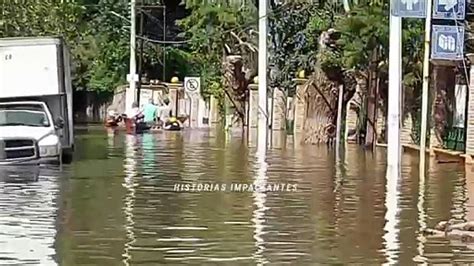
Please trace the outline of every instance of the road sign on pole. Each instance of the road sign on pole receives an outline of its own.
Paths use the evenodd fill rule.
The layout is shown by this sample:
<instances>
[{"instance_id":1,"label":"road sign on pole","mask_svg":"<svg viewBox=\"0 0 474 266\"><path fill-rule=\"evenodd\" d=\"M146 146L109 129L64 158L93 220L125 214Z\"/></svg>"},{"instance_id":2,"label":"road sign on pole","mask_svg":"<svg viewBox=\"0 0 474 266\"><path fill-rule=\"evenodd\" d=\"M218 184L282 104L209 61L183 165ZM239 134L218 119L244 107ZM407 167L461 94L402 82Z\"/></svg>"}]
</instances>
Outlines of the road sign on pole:
<instances>
[{"instance_id":1,"label":"road sign on pole","mask_svg":"<svg viewBox=\"0 0 474 266\"><path fill-rule=\"evenodd\" d=\"M432 59L449 60L463 60L464 36L464 27L460 26L451 26L433 25L432 42L432 49L431 57Z\"/></svg>"},{"instance_id":2,"label":"road sign on pole","mask_svg":"<svg viewBox=\"0 0 474 266\"><path fill-rule=\"evenodd\" d=\"M394 16L406 18L425 18L426 16L426 1L428 0L391 0L393 1L391 11Z\"/></svg>"},{"instance_id":3,"label":"road sign on pole","mask_svg":"<svg viewBox=\"0 0 474 266\"><path fill-rule=\"evenodd\" d=\"M193 94L199 94L200 92L200 77L185 77L184 82L185 91L188 93Z\"/></svg>"},{"instance_id":4,"label":"road sign on pole","mask_svg":"<svg viewBox=\"0 0 474 266\"><path fill-rule=\"evenodd\" d=\"M435 19L443 19L460 20L464 20L465 18L465 0L434 0L433 17Z\"/></svg>"}]
</instances>

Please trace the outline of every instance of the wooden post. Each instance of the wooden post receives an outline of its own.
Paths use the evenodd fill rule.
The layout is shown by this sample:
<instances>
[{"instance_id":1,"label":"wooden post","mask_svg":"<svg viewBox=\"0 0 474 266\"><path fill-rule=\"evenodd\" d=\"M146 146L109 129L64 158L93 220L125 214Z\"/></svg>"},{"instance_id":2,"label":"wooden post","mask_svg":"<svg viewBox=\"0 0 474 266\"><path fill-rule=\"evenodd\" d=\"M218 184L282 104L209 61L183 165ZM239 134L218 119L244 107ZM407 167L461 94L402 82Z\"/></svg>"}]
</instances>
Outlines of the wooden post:
<instances>
[{"instance_id":1,"label":"wooden post","mask_svg":"<svg viewBox=\"0 0 474 266\"><path fill-rule=\"evenodd\" d=\"M343 85L339 85L338 100L337 120L336 131L336 140L335 138L336 144L336 154L337 160L339 160L339 156L341 139L342 116L343 110L343 93L344 93L343 89Z\"/></svg>"}]
</instances>

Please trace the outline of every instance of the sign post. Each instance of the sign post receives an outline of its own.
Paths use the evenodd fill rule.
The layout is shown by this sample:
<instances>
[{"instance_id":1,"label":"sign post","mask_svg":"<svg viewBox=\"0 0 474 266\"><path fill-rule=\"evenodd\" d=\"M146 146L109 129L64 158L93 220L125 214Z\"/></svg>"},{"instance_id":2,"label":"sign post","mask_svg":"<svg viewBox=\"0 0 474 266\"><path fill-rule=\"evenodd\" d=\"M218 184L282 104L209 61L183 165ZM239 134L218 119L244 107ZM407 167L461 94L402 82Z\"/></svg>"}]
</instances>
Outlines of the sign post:
<instances>
[{"instance_id":1,"label":"sign post","mask_svg":"<svg viewBox=\"0 0 474 266\"><path fill-rule=\"evenodd\" d=\"M465 0L392 0L391 5L391 9L392 15L390 19L390 53L389 68L394 63L398 63L400 58L392 58L392 47L398 48L402 40L392 38L393 30L396 30L398 35L398 23L394 27L393 20L393 16L411 18L426 18L425 23L424 53L423 72L422 103L420 146L420 179L419 184L420 192L424 192L425 182L425 170L426 140L428 109L428 101L430 73L430 47L432 59L451 60L456 60L463 59L464 31L463 27L451 26L433 26L433 34L431 34L432 24L432 18L437 19L464 20L465 14ZM396 104L401 99L392 92L400 84L392 84L389 76L389 127L387 165L387 195L393 193L397 193L397 182L391 179L396 177L393 170L393 176L389 176L389 171L390 165L394 165L394 155L392 158L391 153L401 148L394 145L399 143L399 135L396 140L392 139L396 133L391 133L393 129L398 135L400 122L395 123L394 119L400 119L392 111L391 104ZM395 210L398 199L393 199L393 206L387 205L387 213L389 213L389 208ZM423 203L421 200L418 205L419 212L423 213ZM420 257L423 255L423 247L419 246ZM400 159L397 163L398 175L399 176ZM424 222L420 222L420 227L424 227ZM392 76L392 70L388 71ZM393 225L390 229L394 230ZM395 99L391 97L395 95Z\"/></svg>"},{"instance_id":2,"label":"sign post","mask_svg":"<svg viewBox=\"0 0 474 266\"><path fill-rule=\"evenodd\" d=\"M204 117L204 109L205 103L202 98L200 92L201 86L201 82L200 77L186 77L184 80L185 91L189 96L191 102L190 115L190 127L195 128L203 127L204 125L203 121Z\"/></svg>"},{"instance_id":3,"label":"sign post","mask_svg":"<svg viewBox=\"0 0 474 266\"><path fill-rule=\"evenodd\" d=\"M425 18L427 11L427 0L391 0L390 26L389 69L389 88L388 97L389 97L387 122L388 126L387 161L387 178L395 182L401 174L401 153L402 151L400 137L401 125L402 75L402 68L401 64L402 60L402 18Z\"/></svg>"},{"instance_id":4,"label":"sign post","mask_svg":"<svg viewBox=\"0 0 474 266\"><path fill-rule=\"evenodd\" d=\"M184 81L185 87L185 91L189 94L196 94L200 95L200 77L185 77Z\"/></svg>"},{"instance_id":5,"label":"sign post","mask_svg":"<svg viewBox=\"0 0 474 266\"><path fill-rule=\"evenodd\" d=\"M396 17L403 18L424 18L426 17L427 7L427 0L392 0L391 5L391 15Z\"/></svg>"}]
</instances>

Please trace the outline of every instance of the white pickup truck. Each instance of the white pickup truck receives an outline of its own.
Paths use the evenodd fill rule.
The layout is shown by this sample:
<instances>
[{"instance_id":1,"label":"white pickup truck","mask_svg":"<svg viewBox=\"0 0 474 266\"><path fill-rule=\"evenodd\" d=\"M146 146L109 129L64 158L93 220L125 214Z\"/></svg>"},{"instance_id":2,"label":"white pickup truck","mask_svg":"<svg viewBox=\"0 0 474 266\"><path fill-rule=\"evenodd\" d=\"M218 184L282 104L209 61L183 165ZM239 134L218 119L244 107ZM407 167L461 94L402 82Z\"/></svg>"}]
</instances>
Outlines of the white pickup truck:
<instances>
[{"instance_id":1,"label":"white pickup truck","mask_svg":"<svg viewBox=\"0 0 474 266\"><path fill-rule=\"evenodd\" d=\"M72 90L70 72L70 62L68 50L63 41L58 38L7 38L0 40L0 165L26 163L30 164L47 163L60 163L70 161L74 147L72 108Z\"/></svg>"}]
</instances>

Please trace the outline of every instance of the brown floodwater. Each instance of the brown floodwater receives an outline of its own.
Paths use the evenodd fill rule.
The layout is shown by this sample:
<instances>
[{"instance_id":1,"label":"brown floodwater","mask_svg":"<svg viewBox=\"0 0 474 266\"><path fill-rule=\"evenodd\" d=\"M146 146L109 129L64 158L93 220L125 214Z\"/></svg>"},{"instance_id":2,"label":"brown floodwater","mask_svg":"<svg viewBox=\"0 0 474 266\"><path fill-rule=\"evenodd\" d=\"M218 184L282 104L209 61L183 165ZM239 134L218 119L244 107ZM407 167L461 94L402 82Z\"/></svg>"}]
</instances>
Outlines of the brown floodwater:
<instances>
[{"instance_id":1,"label":"brown floodwater","mask_svg":"<svg viewBox=\"0 0 474 266\"><path fill-rule=\"evenodd\" d=\"M256 149L238 134L225 134L219 131L169 132L134 136L121 134L108 135L104 130L78 130L75 162L60 169L52 167L39 169L37 179L27 168L3 170L0 182L0 264L15 265L179 265L183 264L202 265L280 265L358 264L362 265L436 263L457 264L474 263L474 247L455 241L427 239L419 235L419 227L432 226L442 219L474 219L474 200L467 197L474 194L474 174L465 174L464 166L453 164L434 164L429 169L429 175L425 180L419 181L417 156L407 154L403 156L402 176L397 180L385 181L385 151L367 152L356 146L348 146L343 159L336 163L333 150L318 146L293 147L292 142L270 148L263 164L259 162ZM234 185L255 183L273 186L274 192L255 189L238 190ZM196 185L195 190L184 191L185 184Z\"/></svg>"}]
</instances>

